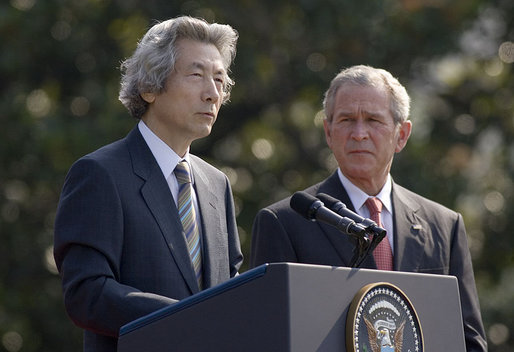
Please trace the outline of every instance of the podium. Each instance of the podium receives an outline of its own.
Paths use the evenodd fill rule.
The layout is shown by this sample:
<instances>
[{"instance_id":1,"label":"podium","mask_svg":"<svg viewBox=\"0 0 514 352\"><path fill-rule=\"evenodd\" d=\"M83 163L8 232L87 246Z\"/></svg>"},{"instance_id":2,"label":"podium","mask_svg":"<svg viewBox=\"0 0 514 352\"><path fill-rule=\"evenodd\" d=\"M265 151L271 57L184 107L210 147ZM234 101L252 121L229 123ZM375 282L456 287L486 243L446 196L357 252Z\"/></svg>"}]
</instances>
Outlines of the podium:
<instances>
[{"instance_id":1,"label":"podium","mask_svg":"<svg viewBox=\"0 0 514 352\"><path fill-rule=\"evenodd\" d=\"M347 315L357 293L368 284L379 282L389 283L399 288L405 294L417 313L423 337L424 351L465 351L463 326L457 281L455 277L427 274L379 271L375 270L288 263L273 263L263 265L248 271L220 285L208 289L172 305L135 320L121 328L118 343L118 352L155 351L313 351L347 351L346 344Z\"/></svg>"}]
</instances>

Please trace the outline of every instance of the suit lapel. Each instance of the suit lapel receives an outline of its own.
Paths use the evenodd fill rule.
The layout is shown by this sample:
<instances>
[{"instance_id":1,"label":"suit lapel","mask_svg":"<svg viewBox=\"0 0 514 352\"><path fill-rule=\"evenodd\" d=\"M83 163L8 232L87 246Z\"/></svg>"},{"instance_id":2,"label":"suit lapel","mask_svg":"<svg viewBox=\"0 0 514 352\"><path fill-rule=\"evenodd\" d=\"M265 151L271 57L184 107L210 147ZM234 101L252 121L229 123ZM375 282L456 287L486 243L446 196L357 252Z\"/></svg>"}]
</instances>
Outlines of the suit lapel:
<instances>
[{"instance_id":1,"label":"suit lapel","mask_svg":"<svg viewBox=\"0 0 514 352\"><path fill-rule=\"evenodd\" d=\"M220 267L216 260L221 257L217 253L224 245L220 242L223 237L219 235L222 231L220 216L223 212L218 210L219 202L217 196L212 190L212 186L209 182L208 176L195 157L191 154L191 161L194 177L194 183L202 222L203 271L204 273L204 282L206 287L210 287L219 281L216 268Z\"/></svg>"},{"instance_id":2,"label":"suit lapel","mask_svg":"<svg viewBox=\"0 0 514 352\"><path fill-rule=\"evenodd\" d=\"M425 245L429 224L416 214L419 209L419 204L411 199L405 189L393 183L392 197L394 212L394 240L395 246L394 253L394 267L399 271L418 271Z\"/></svg>"},{"instance_id":3,"label":"suit lapel","mask_svg":"<svg viewBox=\"0 0 514 352\"><path fill-rule=\"evenodd\" d=\"M336 250L345 266L349 266L354 254L355 246L354 242L350 236L342 233L334 227L326 224L320 224L322 230ZM354 207L346 191L340 181L337 172L336 172L320 184L318 189L312 189L314 195L317 193L324 193L328 194L344 203L347 207L353 211L355 211ZM361 265L364 268L376 268L376 265L372 255L368 255Z\"/></svg>"},{"instance_id":4,"label":"suit lapel","mask_svg":"<svg viewBox=\"0 0 514 352\"><path fill-rule=\"evenodd\" d=\"M194 271L190 258L177 209L167 183L154 157L136 126L127 137L127 141L133 164L134 173L146 181L140 190L143 198L159 226L170 252L181 272L192 293L198 292L199 290Z\"/></svg>"},{"instance_id":5,"label":"suit lapel","mask_svg":"<svg viewBox=\"0 0 514 352\"><path fill-rule=\"evenodd\" d=\"M394 241L395 245L394 254L394 269L400 271L415 271L419 268L426 240L427 232L430 225L416 214L419 208L419 204L413 201L409 196L407 191L400 186L393 183L392 197L394 212ZM338 253L344 265L348 266L353 255L353 251L355 247L349 236L344 235L340 231L329 225L323 224L319 224L323 232L331 242ZM346 191L342 185L336 171L334 174L318 185L310 188L306 191L314 195L318 193L326 193L338 199L348 207L351 211L356 211ZM363 268L377 269L373 256L369 255L363 262L361 266Z\"/></svg>"}]
</instances>

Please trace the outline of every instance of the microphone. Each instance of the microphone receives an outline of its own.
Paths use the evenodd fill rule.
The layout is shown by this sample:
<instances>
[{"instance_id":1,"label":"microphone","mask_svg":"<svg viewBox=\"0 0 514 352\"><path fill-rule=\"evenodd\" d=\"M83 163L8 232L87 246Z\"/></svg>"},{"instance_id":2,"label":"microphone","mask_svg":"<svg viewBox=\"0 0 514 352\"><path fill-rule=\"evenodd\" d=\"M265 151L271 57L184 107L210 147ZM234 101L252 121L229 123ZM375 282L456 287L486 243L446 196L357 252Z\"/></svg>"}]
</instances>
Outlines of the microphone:
<instances>
[{"instance_id":1,"label":"microphone","mask_svg":"<svg viewBox=\"0 0 514 352\"><path fill-rule=\"evenodd\" d=\"M381 237L386 236L386 230L383 228L378 226L375 222L370 219L361 217L361 216L347 208L345 204L333 197L327 194L323 193L318 193L317 197L332 210L341 216L349 218L358 223L364 227L369 231L373 232Z\"/></svg>"},{"instance_id":2,"label":"microphone","mask_svg":"<svg viewBox=\"0 0 514 352\"><path fill-rule=\"evenodd\" d=\"M324 206L324 204L317 198L303 191L295 192L290 201L291 208L309 220L323 222L335 227L341 231L349 235L362 238L366 232L366 228L360 224L356 224L351 218L341 216L333 211Z\"/></svg>"}]
</instances>

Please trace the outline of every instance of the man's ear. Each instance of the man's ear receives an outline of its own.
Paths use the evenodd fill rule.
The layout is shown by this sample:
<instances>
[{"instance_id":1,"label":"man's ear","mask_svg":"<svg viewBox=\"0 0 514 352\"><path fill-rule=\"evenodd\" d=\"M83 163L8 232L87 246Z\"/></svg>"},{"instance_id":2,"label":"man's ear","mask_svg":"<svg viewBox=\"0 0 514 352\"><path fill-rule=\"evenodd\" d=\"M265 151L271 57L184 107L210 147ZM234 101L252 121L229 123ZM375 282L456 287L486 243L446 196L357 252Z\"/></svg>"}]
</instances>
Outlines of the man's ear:
<instances>
[{"instance_id":1,"label":"man's ear","mask_svg":"<svg viewBox=\"0 0 514 352\"><path fill-rule=\"evenodd\" d=\"M155 99L155 94L153 93L144 92L146 93L141 93L141 97L148 103L153 103Z\"/></svg>"},{"instance_id":2,"label":"man's ear","mask_svg":"<svg viewBox=\"0 0 514 352\"><path fill-rule=\"evenodd\" d=\"M399 134L396 147L395 152L398 153L405 147L410 136L412 128L412 123L409 119L400 125L399 130Z\"/></svg>"}]
</instances>

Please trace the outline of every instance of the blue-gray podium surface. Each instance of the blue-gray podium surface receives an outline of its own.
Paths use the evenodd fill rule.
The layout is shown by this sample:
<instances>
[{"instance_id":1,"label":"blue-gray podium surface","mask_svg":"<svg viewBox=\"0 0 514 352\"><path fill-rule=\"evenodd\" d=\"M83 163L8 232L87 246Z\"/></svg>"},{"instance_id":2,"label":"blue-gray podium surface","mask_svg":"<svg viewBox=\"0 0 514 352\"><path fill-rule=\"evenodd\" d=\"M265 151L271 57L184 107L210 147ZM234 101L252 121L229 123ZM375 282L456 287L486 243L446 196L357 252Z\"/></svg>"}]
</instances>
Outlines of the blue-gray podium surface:
<instances>
[{"instance_id":1,"label":"blue-gray podium surface","mask_svg":"<svg viewBox=\"0 0 514 352\"><path fill-rule=\"evenodd\" d=\"M350 306L356 294L369 283L385 282L396 286L407 296L419 318L424 344L424 351L465 351L465 346L457 279L451 276L411 273L287 263L271 263L252 269L218 286L208 289L172 305L140 318L121 328L118 344L118 352L164 351L260 351L346 351L346 320Z\"/></svg>"}]
</instances>

